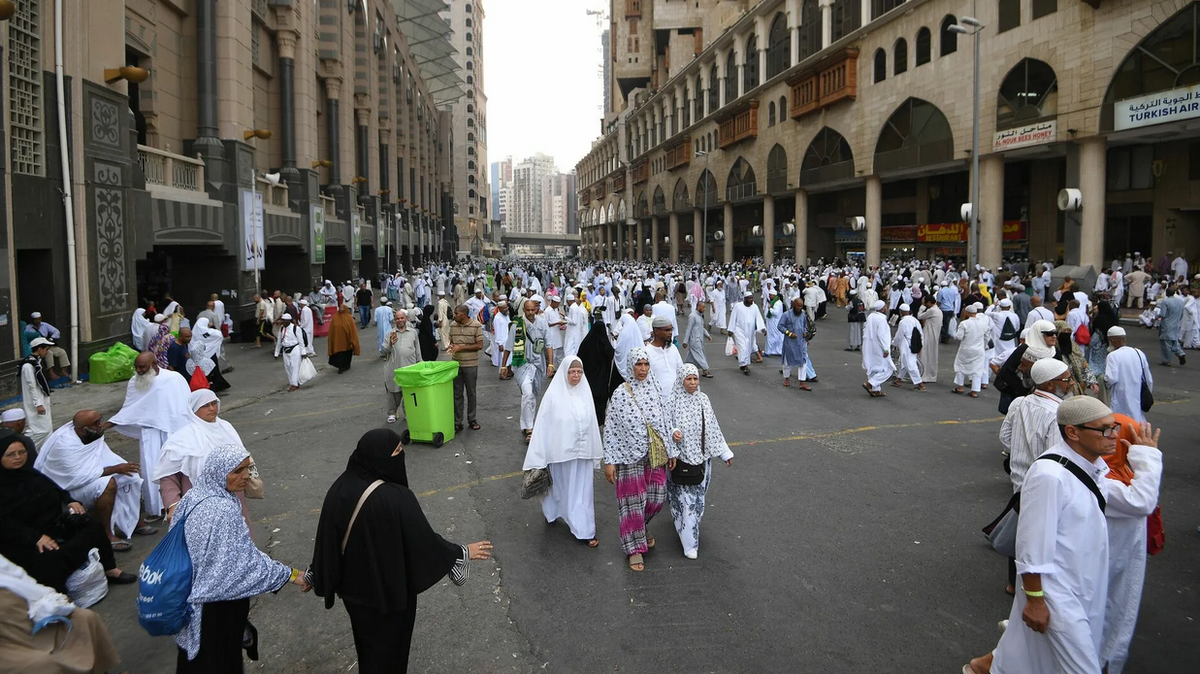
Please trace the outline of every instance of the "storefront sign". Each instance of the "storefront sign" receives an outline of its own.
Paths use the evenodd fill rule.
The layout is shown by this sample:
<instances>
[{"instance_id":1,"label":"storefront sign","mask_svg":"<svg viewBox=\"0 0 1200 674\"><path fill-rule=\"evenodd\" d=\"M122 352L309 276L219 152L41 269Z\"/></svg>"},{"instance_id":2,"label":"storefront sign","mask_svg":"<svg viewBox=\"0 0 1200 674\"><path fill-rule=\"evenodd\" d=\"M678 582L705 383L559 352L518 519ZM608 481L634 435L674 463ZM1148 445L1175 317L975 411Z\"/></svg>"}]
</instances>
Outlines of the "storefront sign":
<instances>
[{"instance_id":1,"label":"storefront sign","mask_svg":"<svg viewBox=\"0 0 1200 674\"><path fill-rule=\"evenodd\" d=\"M265 248L263 228L263 205L262 194L249 189L244 189L240 192L239 204L241 228L240 235L241 242L240 261L240 270L247 271L261 270L265 268Z\"/></svg>"},{"instance_id":2,"label":"storefront sign","mask_svg":"<svg viewBox=\"0 0 1200 674\"><path fill-rule=\"evenodd\" d=\"M377 257L385 257L385 245L387 229L392 225L391 215L387 213L382 213L377 218L377 240L376 253Z\"/></svg>"},{"instance_id":3,"label":"storefront sign","mask_svg":"<svg viewBox=\"0 0 1200 674\"><path fill-rule=\"evenodd\" d=\"M1057 125L1056 120L1050 120L1020 127L998 131L994 134L993 152L998 152L1056 142L1057 138Z\"/></svg>"},{"instance_id":4,"label":"storefront sign","mask_svg":"<svg viewBox=\"0 0 1200 674\"><path fill-rule=\"evenodd\" d=\"M1005 221L1003 224L1003 231L1002 240L1006 242L1019 241L1026 241L1028 238L1028 222L1021 220L1015 221Z\"/></svg>"},{"instance_id":5,"label":"storefront sign","mask_svg":"<svg viewBox=\"0 0 1200 674\"><path fill-rule=\"evenodd\" d=\"M923 243L960 242L967 241L969 228L966 222L953 223L931 224L917 226L917 241Z\"/></svg>"},{"instance_id":6,"label":"storefront sign","mask_svg":"<svg viewBox=\"0 0 1200 674\"><path fill-rule=\"evenodd\" d=\"M321 204L314 204L310 206L311 220L312 243L311 248L311 262L314 264L323 264L325 261L325 233L324 210Z\"/></svg>"},{"instance_id":7,"label":"storefront sign","mask_svg":"<svg viewBox=\"0 0 1200 674\"><path fill-rule=\"evenodd\" d=\"M838 227L835 231L835 244L856 244L865 243L866 239L865 232L857 232L848 227Z\"/></svg>"},{"instance_id":8,"label":"storefront sign","mask_svg":"<svg viewBox=\"0 0 1200 674\"><path fill-rule=\"evenodd\" d=\"M1114 103L1114 129L1118 131L1178 121L1200 117L1200 85L1194 85L1129 99Z\"/></svg>"},{"instance_id":9,"label":"storefront sign","mask_svg":"<svg viewBox=\"0 0 1200 674\"><path fill-rule=\"evenodd\" d=\"M358 212L352 212L351 216L352 236L352 260L362 260L362 243L361 220Z\"/></svg>"},{"instance_id":10,"label":"storefront sign","mask_svg":"<svg viewBox=\"0 0 1200 674\"><path fill-rule=\"evenodd\" d=\"M901 226L887 226L881 228L881 241L885 243L908 243L917 241L918 226L914 225L903 225Z\"/></svg>"}]
</instances>

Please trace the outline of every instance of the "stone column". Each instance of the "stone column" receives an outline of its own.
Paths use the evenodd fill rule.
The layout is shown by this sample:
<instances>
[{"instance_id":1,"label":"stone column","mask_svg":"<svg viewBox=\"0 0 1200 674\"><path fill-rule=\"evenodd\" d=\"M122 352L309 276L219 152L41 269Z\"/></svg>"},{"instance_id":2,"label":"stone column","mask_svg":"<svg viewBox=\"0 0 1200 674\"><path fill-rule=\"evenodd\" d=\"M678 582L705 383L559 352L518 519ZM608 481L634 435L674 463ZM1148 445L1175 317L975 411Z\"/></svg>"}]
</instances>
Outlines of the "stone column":
<instances>
[{"instance_id":1,"label":"stone column","mask_svg":"<svg viewBox=\"0 0 1200 674\"><path fill-rule=\"evenodd\" d=\"M703 219L704 215L703 211L699 209L693 209L693 263L702 263L705 259L705 242L703 229L704 223Z\"/></svg>"},{"instance_id":2,"label":"stone column","mask_svg":"<svg viewBox=\"0 0 1200 674\"><path fill-rule=\"evenodd\" d=\"M822 26L821 35L821 49L831 44L832 40L832 6L833 0L819 0L820 18Z\"/></svg>"},{"instance_id":3,"label":"stone column","mask_svg":"<svg viewBox=\"0 0 1200 674\"><path fill-rule=\"evenodd\" d=\"M655 263L659 260L660 254L660 235L659 218L653 215L650 222L650 227L649 238L651 239L650 254L650 260Z\"/></svg>"},{"instance_id":4,"label":"stone column","mask_svg":"<svg viewBox=\"0 0 1200 674\"><path fill-rule=\"evenodd\" d=\"M764 265L769 266L773 264L775 239L775 208L774 197L768 194L764 195L763 208L763 233L764 237L763 254Z\"/></svg>"},{"instance_id":5,"label":"stone column","mask_svg":"<svg viewBox=\"0 0 1200 674\"><path fill-rule=\"evenodd\" d=\"M808 216L807 191L802 188L796 188L795 193L795 265L803 267L807 264L807 240Z\"/></svg>"},{"instance_id":6,"label":"stone column","mask_svg":"<svg viewBox=\"0 0 1200 674\"><path fill-rule=\"evenodd\" d=\"M369 180L370 169L369 160L369 149L370 145L369 134L369 125L371 112L370 108L355 108L356 128L356 140L357 178L363 178L361 182L357 183L360 196L370 197Z\"/></svg>"},{"instance_id":7,"label":"stone column","mask_svg":"<svg viewBox=\"0 0 1200 674\"><path fill-rule=\"evenodd\" d=\"M626 236L625 232L627 225L623 222L616 222L615 227L616 254L613 257L618 260L628 260L628 252L626 248Z\"/></svg>"},{"instance_id":8,"label":"stone column","mask_svg":"<svg viewBox=\"0 0 1200 674\"><path fill-rule=\"evenodd\" d=\"M636 256L638 261L643 261L645 258L645 240L641 220L638 220L638 224L634 228L634 232L636 248Z\"/></svg>"},{"instance_id":9,"label":"stone column","mask_svg":"<svg viewBox=\"0 0 1200 674\"><path fill-rule=\"evenodd\" d=\"M866 231L866 261L869 266L876 266L880 264L881 254L881 234L882 184L879 176L874 175L866 177L866 204L865 209Z\"/></svg>"},{"instance_id":10,"label":"stone column","mask_svg":"<svg viewBox=\"0 0 1200 674\"><path fill-rule=\"evenodd\" d=\"M324 79L327 101L326 117L329 159L331 163L329 175L329 194L338 194L342 193L340 155L340 96L342 83L340 78L330 78Z\"/></svg>"},{"instance_id":11,"label":"stone column","mask_svg":"<svg viewBox=\"0 0 1200 674\"><path fill-rule=\"evenodd\" d=\"M282 165L280 172L283 179L290 184L297 184L301 178L296 162L296 134L295 85L294 73L295 67L295 50L298 34L288 30L280 30L276 35L276 41L279 51L280 122L281 129L280 148Z\"/></svg>"},{"instance_id":12,"label":"stone column","mask_svg":"<svg viewBox=\"0 0 1200 674\"><path fill-rule=\"evenodd\" d=\"M979 243L979 264L994 270L1002 263L1004 183L1004 160L1002 155L994 153L980 156L980 166Z\"/></svg>"},{"instance_id":13,"label":"stone column","mask_svg":"<svg viewBox=\"0 0 1200 674\"><path fill-rule=\"evenodd\" d=\"M668 229L670 256L670 260L672 264L678 264L679 260L680 242L679 220L677 213L671 212L668 217Z\"/></svg>"},{"instance_id":14,"label":"stone column","mask_svg":"<svg viewBox=\"0 0 1200 674\"><path fill-rule=\"evenodd\" d=\"M194 150L201 154L206 163L206 181L212 183L224 183L224 175L214 175L214 169L223 166L224 156L223 146L219 137L217 107L216 0L196 0L194 10L196 19L197 55L197 137L194 143Z\"/></svg>"},{"instance_id":15,"label":"stone column","mask_svg":"<svg viewBox=\"0 0 1200 674\"><path fill-rule=\"evenodd\" d=\"M733 253L733 230L734 208L732 202L726 202L724 205L723 227L724 235L723 245L724 263L728 264L732 261Z\"/></svg>"},{"instance_id":16,"label":"stone column","mask_svg":"<svg viewBox=\"0 0 1200 674\"><path fill-rule=\"evenodd\" d=\"M1080 235L1079 264L1085 266L1090 265L1098 272L1103 266L1103 246L1106 211L1106 139L1101 135L1084 140L1080 145L1079 188L1083 196L1083 204Z\"/></svg>"}]
</instances>

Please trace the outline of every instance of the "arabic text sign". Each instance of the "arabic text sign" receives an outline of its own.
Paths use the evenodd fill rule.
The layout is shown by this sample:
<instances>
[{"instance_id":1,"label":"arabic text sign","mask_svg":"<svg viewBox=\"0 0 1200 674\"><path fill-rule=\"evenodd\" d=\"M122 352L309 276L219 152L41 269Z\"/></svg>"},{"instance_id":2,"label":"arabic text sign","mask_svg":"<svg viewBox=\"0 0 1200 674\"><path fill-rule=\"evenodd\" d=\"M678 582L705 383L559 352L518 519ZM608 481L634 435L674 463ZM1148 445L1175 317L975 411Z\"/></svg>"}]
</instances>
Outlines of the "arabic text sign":
<instances>
[{"instance_id":1,"label":"arabic text sign","mask_svg":"<svg viewBox=\"0 0 1200 674\"><path fill-rule=\"evenodd\" d=\"M994 137L993 152L1005 151L1055 142L1057 138L1057 125L1056 120L1042 122L996 132Z\"/></svg>"},{"instance_id":2,"label":"arabic text sign","mask_svg":"<svg viewBox=\"0 0 1200 674\"><path fill-rule=\"evenodd\" d=\"M1196 118L1200 117L1200 85L1195 85L1125 100L1114 103L1114 129L1118 131Z\"/></svg>"},{"instance_id":3,"label":"arabic text sign","mask_svg":"<svg viewBox=\"0 0 1200 674\"><path fill-rule=\"evenodd\" d=\"M264 252L265 248L263 225L263 207L262 194L248 189L242 189L239 194L239 207L241 218L240 236L241 240L241 259L240 270L245 271L261 270L265 268Z\"/></svg>"},{"instance_id":4,"label":"arabic text sign","mask_svg":"<svg viewBox=\"0 0 1200 674\"><path fill-rule=\"evenodd\" d=\"M312 246L311 244L311 262L315 264L323 264L325 261L325 234L324 211L321 204L312 204L310 208L311 218Z\"/></svg>"},{"instance_id":5,"label":"arabic text sign","mask_svg":"<svg viewBox=\"0 0 1200 674\"><path fill-rule=\"evenodd\" d=\"M919 225L917 229L917 242L966 242L968 235L968 225L964 222L958 223L948 223Z\"/></svg>"}]
</instances>

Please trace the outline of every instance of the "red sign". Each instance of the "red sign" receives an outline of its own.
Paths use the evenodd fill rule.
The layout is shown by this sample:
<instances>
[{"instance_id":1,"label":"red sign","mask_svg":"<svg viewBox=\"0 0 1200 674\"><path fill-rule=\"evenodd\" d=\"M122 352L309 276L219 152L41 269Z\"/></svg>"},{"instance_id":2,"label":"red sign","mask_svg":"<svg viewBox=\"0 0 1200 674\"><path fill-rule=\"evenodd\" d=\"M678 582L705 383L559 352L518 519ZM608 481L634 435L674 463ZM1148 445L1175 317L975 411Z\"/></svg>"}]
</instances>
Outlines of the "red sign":
<instances>
[{"instance_id":1,"label":"red sign","mask_svg":"<svg viewBox=\"0 0 1200 674\"><path fill-rule=\"evenodd\" d=\"M959 223L948 223L920 225L917 229L917 241L925 243L956 242L967 242L968 228L967 222Z\"/></svg>"},{"instance_id":2,"label":"red sign","mask_svg":"<svg viewBox=\"0 0 1200 674\"><path fill-rule=\"evenodd\" d=\"M918 227L914 225L901 225L899 226L887 226L881 228L881 241L887 243L905 243L917 241L917 233Z\"/></svg>"},{"instance_id":3,"label":"red sign","mask_svg":"<svg viewBox=\"0 0 1200 674\"><path fill-rule=\"evenodd\" d=\"M1019 220L1017 221L1005 221L1003 224L1003 241L1024 241L1028 239L1027 222Z\"/></svg>"}]
</instances>

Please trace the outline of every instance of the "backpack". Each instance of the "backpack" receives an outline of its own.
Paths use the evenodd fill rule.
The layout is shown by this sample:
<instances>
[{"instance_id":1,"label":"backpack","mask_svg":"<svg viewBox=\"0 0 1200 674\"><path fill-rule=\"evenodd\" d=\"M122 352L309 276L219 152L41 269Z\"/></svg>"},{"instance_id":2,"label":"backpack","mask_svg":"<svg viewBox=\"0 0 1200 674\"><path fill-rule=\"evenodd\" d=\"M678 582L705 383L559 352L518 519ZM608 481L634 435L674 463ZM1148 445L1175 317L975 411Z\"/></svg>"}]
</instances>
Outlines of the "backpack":
<instances>
[{"instance_id":1,"label":"backpack","mask_svg":"<svg viewBox=\"0 0 1200 674\"><path fill-rule=\"evenodd\" d=\"M1092 338L1090 331L1086 323L1085 324L1081 324L1075 333L1074 338L1077 343L1082 346L1089 346Z\"/></svg>"},{"instance_id":2,"label":"backpack","mask_svg":"<svg viewBox=\"0 0 1200 674\"><path fill-rule=\"evenodd\" d=\"M916 329L911 331L910 352L914 354L919 354L923 348L923 334L921 330Z\"/></svg>"},{"instance_id":3,"label":"backpack","mask_svg":"<svg viewBox=\"0 0 1200 674\"><path fill-rule=\"evenodd\" d=\"M999 338L1002 341L1011 341L1016 337L1018 333L1017 329L1010 318L1006 318Z\"/></svg>"},{"instance_id":4,"label":"backpack","mask_svg":"<svg viewBox=\"0 0 1200 674\"><path fill-rule=\"evenodd\" d=\"M182 518L164 537L141 565L139 571L139 591L137 600L138 622L151 636L165 636L177 634L184 628L192 612L188 600L192 584L192 564L186 541L185 526L189 511L178 515Z\"/></svg>"}]
</instances>

